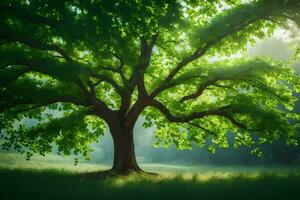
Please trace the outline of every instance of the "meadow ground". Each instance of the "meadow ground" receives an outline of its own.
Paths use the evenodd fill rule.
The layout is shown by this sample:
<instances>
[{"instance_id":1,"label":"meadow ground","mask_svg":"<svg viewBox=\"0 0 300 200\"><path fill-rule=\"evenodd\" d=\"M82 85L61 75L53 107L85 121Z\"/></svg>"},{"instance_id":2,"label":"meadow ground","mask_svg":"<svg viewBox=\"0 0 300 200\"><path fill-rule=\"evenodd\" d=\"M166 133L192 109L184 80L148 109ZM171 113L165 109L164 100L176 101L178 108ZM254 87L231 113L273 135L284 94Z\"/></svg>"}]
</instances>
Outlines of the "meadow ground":
<instances>
[{"instance_id":1,"label":"meadow ground","mask_svg":"<svg viewBox=\"0 0 300 200\"><path fill-rule=\"evenodd\" d=\"M156 164L150 163L141 165L146 171L159 172L158 176L142 175L134 175L104 178L86 176L87 172L93 172L108 169L109 165L102 165L85 163L81 163L75 167L70 159L66 159L52 155L47 156L46 159L41 157L35 157L29 163L16 154L12 153L0 153L0 199L6 200L17 199L50 199L52 200L61 199L149 199L153 200L160 199L231 199L231 200L238 199L242 200L253 199L298 199L300 194L300 167L279 167L235 166L201 166Z\"/></svg>"}]
</instances>

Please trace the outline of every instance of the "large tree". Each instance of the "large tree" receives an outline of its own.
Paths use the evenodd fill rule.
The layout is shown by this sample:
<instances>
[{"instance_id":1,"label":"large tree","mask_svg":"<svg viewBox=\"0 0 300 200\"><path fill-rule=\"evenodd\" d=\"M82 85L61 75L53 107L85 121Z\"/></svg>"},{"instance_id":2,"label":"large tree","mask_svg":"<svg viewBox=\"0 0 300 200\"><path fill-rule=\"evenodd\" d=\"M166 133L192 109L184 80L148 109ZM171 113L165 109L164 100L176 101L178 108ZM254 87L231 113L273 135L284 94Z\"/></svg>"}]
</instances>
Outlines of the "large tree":
<instances>
[{"instance_id":1,"label":"large tree","mask_svg":"<svg viewBox=\"0 0 300 200\"><path fill-rule=\"evenodd\" d=\"M287 63L276 61L266 58L249 59L242 55L248 44L271 34L277 26L293 22L298 26L300 5L298 0L261 0L244 2L229 0L93 0L89 1L69 0L58 1L46 0L1 0L0 5L0 113L3 147L7 149L12 148L24 153L29 157L34 153L44 154L52 150L53 145L58 146L58 151L64 154L81 154L86 157L91 150L90 145L93 141L97 141L108 127L114 142L114 161L112 169L119 172L141 171L136 161L134 150L133 129L139 115L144 116L146 127L155 126L156 145L175 143L178 148L191 148L191 142L203 147L207 138L211 139L210 151L214 151L215 146L228 147L226 134L230 131L235 135L235 146L245 145L253 147L253 153L259 153L256 145L285 137L288 144L296 144L299 115L292 110L296 99L292 94L299 91L299 79ZM26 125L28 118L32 124ZM252 134L258 136L254 140Z\"/></svg>"}]
</instances>

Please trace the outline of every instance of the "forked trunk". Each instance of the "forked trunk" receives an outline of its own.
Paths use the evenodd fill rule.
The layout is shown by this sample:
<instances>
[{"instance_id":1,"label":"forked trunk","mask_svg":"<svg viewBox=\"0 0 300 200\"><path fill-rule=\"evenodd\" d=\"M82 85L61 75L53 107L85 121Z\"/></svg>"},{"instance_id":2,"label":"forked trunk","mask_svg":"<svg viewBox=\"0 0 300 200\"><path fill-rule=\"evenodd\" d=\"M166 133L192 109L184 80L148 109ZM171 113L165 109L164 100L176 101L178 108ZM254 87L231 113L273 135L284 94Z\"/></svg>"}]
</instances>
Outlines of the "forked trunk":
<instances>
[{"instance_id":1,"label":"forked trunk","mask_svg":"<svg viewBox=\"0 0 300 200\"><path fill-rule=\"evenodd\" d=\"M142 171L136 162L136 158L134 148L133 132L133 128L111 128L112 138L113 136L114 148L114 160L112 170L118 173L143 172Z\"/></svg>"}]
</instances>

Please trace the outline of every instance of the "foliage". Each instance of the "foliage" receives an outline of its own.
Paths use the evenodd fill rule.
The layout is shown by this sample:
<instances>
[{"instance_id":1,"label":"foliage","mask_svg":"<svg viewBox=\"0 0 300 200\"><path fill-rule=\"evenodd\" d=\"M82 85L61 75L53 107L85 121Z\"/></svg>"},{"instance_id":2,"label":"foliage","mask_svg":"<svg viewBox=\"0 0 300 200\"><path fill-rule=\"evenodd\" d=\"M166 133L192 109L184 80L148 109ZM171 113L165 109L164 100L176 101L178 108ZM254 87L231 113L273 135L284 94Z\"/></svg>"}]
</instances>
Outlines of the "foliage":
<instances>
[{"instance_id":1,"label":"foliage","mask_svg":"<svg viewBox=\"0 0 300 200\"><path fill-rule=\"evenodd\" d=\"M111 129L117 126L133 128L136 121L141 113L146 117L145 127L155 124L156 130L157 145L175 143L179 149L191 148L191 141L202 147L206 138L211 137L212 143L208 150L214 152L215 146L228 147L226 136L229 130L235 134L235 147L243 145L253 147L253 153L260 154L257 144L273 141L285 136L288 144L296 145L300 116L292 110L297 99L292 95L300 91L300 79L286 63L265 58L249 59L229 59L233 54L244 51L248 43L254 43L256 39L270 35L278 25L285 25L289 19L299 25L299 4L297 0L262 0L245 3L230 0L222 1L189 0L175 1L169 0L95 1L66 0L62 1L18 0L3 0L0 4L1 15L0 20L0 115L1 135L4 139L4 148L13 148L27 153L28 158L34 153L44 154L51 151L51 144L57 144L59 152L66 154L81 153L87 158L90 150L89 144L98 139L103 133L107 125ZM25 126L22 121L32 119L32 126ZM260 140L253 140L250 133L255 133Z\"/></svg>"}]
</instances>

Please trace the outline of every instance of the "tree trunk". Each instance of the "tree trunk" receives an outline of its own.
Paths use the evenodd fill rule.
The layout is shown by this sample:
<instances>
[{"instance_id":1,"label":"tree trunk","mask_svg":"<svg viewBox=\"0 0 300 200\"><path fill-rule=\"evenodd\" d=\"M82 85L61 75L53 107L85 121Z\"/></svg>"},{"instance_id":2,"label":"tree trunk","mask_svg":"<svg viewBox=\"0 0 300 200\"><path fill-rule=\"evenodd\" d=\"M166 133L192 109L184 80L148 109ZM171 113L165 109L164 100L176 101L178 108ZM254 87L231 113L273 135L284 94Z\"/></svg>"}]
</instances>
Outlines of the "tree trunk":
<instances>
[{"instance_id":1,"label":"tree trunk","mask_svg":"<svg viewBox=\"0 0 300 200\"><path fill-rule=\"evenodd\" d=\"M112 170L118 173L143 172L138 165L136 161L136 158L134 148L133 132L133 128L114 128L110 128L110 130L113 138L114 146L114 160Z\"/></svg>"}]
</instances>

